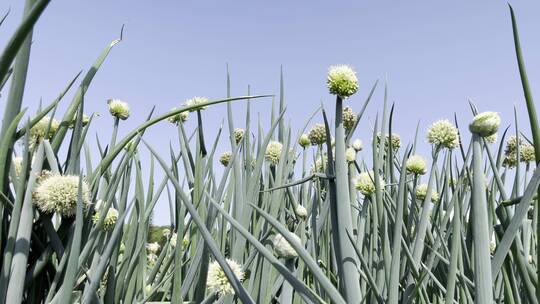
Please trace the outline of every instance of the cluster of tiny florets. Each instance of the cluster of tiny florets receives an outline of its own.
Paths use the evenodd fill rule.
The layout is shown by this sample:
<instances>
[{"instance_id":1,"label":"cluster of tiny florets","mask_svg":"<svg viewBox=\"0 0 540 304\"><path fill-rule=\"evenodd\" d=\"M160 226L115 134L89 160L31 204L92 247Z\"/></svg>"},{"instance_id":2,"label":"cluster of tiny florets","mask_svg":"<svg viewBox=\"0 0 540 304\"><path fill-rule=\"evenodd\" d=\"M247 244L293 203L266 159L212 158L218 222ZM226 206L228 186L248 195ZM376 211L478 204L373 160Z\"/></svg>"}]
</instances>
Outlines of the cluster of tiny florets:
<instances>
[{"instance_id":1,"label":"cluster of tiny florets","mask_svg":"<svg viewBox=\"0 0 540 304\"><path fill-rule=\"evenodd\" d=\"M40 179L38 185L33 194L34 202L38 209L46 213L57 213L63 216L72 216L75 214L79 192L79 176L71 175L50 174L45 177ZM81 196L83 205L88 206L90 199L90 194L89 187L83 179L82 183Z\"/></svg>"},{"instance_id":2,"label":"cluster of tiny florets","mask_svg":"<svg viewBox=\"0 0 540 304\"><path fill-rule=\"evenodd\" d=\"M236 128L233 133L234 135L235 141L237 144L242 140L244 136L245 130L241 128Z\"/></svg>"},{"instance_id":3,"label":"cluster of tiny florets","mask_svg":"<svg viewBox=\"0 0 540 304\"><path fill-rule=\"evenodd\" d=\"M406 167L407 171L413 174L418 175L422 175L426 173L427 171L427 164L425 160L422 156L418 155L411 155L413 156L409 157L406 163Z\"/></svg>"},{"instance_id":4,"label":"cluster of tiny florets","mask_svg":"<svg viewBox=\"0 0 540 304\"><path fill-rule=\"evenodd\" d=\"M356 93L359 87L357 78L356 73L350 66L346 65L336 65L330 67L328 72L327 81L327 85L330 93L341 97L346 98Z\"/></svg>"},{"instance_id":5,"label":"cluster of tiny florets","mask_svg":"<svg viewBox=\"0 0 540 304\"><path fill-rule=\"evenodd\" d=\"M115 117L120 119L125 120L130 117L130 109L128 104L118 99L109 99L108 102L108 106L110 114Z\"/></svg>"},{"instance_id":6,"label":"cluster of tiny florets","mask_svg":"<svg viewBox=\"0 0 540 304\"><path fill-rule=\"evenodd\" d=\"M369 195L373 194L376 190L376 187L374 181L374 172L372 171L368 171L360 173L356 178L355 183L355 185L356 189L360 191L361 193L365 195ZM384 180L379 176L379 183L381 188L384 188L385 186Z\"/></svg>"},{"instance_id":7,"label":"cluster of tiny florets","mask_svg":"<svg viewBox=\"0 0 540 304\"><path fill-rule=\"evenodd\" d=\"M187 111L183 111L171 117L170 117L167 119L170 123L178 125L180 122L185 122L188 120L189 116L189 112ZM172 111L177 110L177 108L173 108Z\"/></svg>"},{"instance_id":8,"label":"cluster of tiny florets","mask_svg":"<svg viewBox=\"0 0 540 304\"><path fill-rule=\"evenodd\" d=\"M356 150L350 147L346 149L345 154L345 158L347 162L351 163L355 161L356 159Z\"/></svg>"},{"instance_id":9,"label":"cluster of tiny florets","mask_svg":"<svg viewBox=\"0 0 540 304\"><path fill-rule=\"evenodd\" d=\"M357 116L353 111L351 107L345 107L343 110L342 118L343 120L343 125L345 129L345 130L350 131L355 125L357 121Z\"/></svg>"},{"instance_id":10,"label":"cluster of tiny florets","mask_svg":"<svg viewBox=\"0 0 540 304\"><path fill-rule=\"evenodd\" d=\"M208 270L207 283L207 287L211 292L215 292L221 295L234 294L234 290L229 281L223 270L217 261L213 261L215 262L210 263ZM236 277L241 281L244 279L244 273L242 270L240 265L234 260L226 259L227 263Z\"/></svg>"},{"instance_id":11,"label":"cluster of tiny florets","mask_svg":"<svg viewBox=\"0 0 540 304\"><path fill-rule=\"evenodd\" d=\"M102 229L107 231L112 229L116 223L119 214L117 210L111 206L110 206L108 210L102 223ZM92 218L94 225L95 223L96 225L100 218L102 213L105 206L103 205L105 205L103 201L99 200L96 204L94 208L95 212Z\"/></svg>"},{"instance_id":12,"label":"cluster of tiny florets","mask_svg":"<svg viewBox=\"0 0 540 304\"><path fill-rule=\"evenodd\" d=\"M394 133L390 134L392 135L388 134L385 135L384 146L385 151L387 151L390 144L392 145L392 151L396 151L400 148L401 144L401 140L399 134ZM381 144L381 135L382 134L378 133L376 139L377 140L377 144Z\"/></svg>"},{"instance_id":13,"label":"cluster of tiny florets","mask_svg":"<svg viewBox=\"0 0 540 304\"><path fill-rule=\"evenodd\" d=\"M296 251L286 239L281 234L277 234L274 238L273 241L273 245L274 251L278 257L286 259L289 259L294 258L298 256L298 253ZM296 234L290 233L289 232L289 236L291 236L294 240L296 242L301 245L301 240Z\"/></svg>"},{"instance_id":14,"label":"cluster of tiny florets","mask_svg":"<svg viewBox=\"0 0 540 304\"><path fill-rule=\"evenodd\" d=\"M528 143L526 143L522 145L520 151L520 160L525 163L527 163L535 161L535 147L532 145Z\"/></svg>"},{"instance_id":15,"label":"cluster of tiny florets","mask_svg":"<svg viewBox=\"0 0 540 304\"><path fill-rule=\"evenodd\" d=\"M421 184L416 187L416 192L415 192L417 200L423 200L426 198L427 194L428 185L426 184ZM432 190L431 197L431 201L434 202L434 203L439 201L439 194L434 190Z\"/></svg>"},{"instance_id":16,"label":"cluster of tiny florets","mask_svg":"<svg viewBox=\"0 0 540 304\"><path fill-rule=\"evenodd\" d=\"M207 108L207 106L197 106L204 103L205 103L209 101L209 99L205 97L194 97L185 101L185 106L191 107L195 107L189 110L191 112L199 110L203 110Z\"/></svg>"},{"instance_id":17,"label":"cluster of tiny florets","mask_svg":"<svg viewBox=\"0 0 540 304\"><path fill-rule=\"evenodd\" d=\"M428 131L427 136L428 142L432 144L438 148L445 148L452 149L456 148L459 144L459 134L457 128L448 120L439 120L431 125Z\"/></svg>"},{"instance_id":18,"label":"cluster of tiny florets","mask_svg":"<svg viewBox=\"0 0 540 304\"><path fill-rule=\"evenodd\" d=\"M224 152L220 157L219 160L222 165L226 167L228 166L232 157L232 153L230 151L226 151L228 152Z\"/></svg>"},{"instance_id":19,"label":"cluster of tiny florets","mask_svg":"<svg viewBox=\"0 0 540 304\"><path fill-rule=\"evenodd\" d=\"M324 124L317 124L309 131L308 136L310 141L312 145L316 146L317 145L321 145L325 143L326 141L326 129Z\"/></svg>"},{"instance_id":20,"label":"cluster of tiny florets","mask_svg":"<svg viewBox=\"0 0 540 304\"><path fill-rule=\"evenodd\" d=\"M357 140L354 140L352 144L352 148L353 148L358 152L362 150L363 149L363 145L361 140L359 139L355 139Z\"/></svg>"},{"instance_id":21,"label":"cluster of tiny florets","mask_svg":"<svg viewBox=\"0 0 540 304\"><path fill-rule=\"evenodd\" d=\"M265 158L265 159L272 164L275 165L279 162L281 155L283 145L279 142L275 141L270 141L266 149Z\"/></svg>"},{"instance_id":22,"label":"cluster of tiny florets","mask_svg":"<svg viewBox=\"0 0 540 304\"><path fill-rule=\"evenodd\" d=\"M56 133L60 125L58 121L47 116L38 121L30 130L29 135L31 144L37 144L40 140L45 139L51 139Z\"/></svg>"}]
</instances>

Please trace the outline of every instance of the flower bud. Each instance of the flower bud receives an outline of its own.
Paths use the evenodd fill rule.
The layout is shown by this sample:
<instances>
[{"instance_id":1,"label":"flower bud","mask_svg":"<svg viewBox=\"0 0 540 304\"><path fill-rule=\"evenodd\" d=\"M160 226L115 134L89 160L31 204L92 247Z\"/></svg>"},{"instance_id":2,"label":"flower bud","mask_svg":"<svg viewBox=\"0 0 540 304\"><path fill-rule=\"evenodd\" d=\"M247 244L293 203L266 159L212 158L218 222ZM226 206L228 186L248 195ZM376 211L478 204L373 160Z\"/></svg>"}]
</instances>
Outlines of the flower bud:
<instances>
[{"instance_id":1,"label":"flower bud","mask_svg":"<svg viewBox=\"0 0 540 304\"><path fill-rule=\"evenodd\" d=\"M473 133L477 134L482 137L486 137L495 134L498 130L501 120L499 114L495 112L484 112L475 116L473 120L469 125L469 130Z\"/></svg>"}]
</instances>

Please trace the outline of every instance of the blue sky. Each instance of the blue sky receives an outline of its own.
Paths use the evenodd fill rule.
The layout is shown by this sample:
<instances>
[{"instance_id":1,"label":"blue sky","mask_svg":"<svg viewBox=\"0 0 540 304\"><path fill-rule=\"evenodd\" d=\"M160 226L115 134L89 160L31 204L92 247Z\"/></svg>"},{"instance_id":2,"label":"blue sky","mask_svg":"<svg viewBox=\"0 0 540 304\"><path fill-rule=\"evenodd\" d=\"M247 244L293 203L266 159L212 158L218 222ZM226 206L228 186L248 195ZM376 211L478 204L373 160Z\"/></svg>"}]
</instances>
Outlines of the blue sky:
<instances>
[{"instance_id":1,"label":"blue sky","mask_svg":"<svg viewBox=\"0 0 540 304\"><path fill-rule=\"evenodd\" d=\"M53 100L75 74L82 69L86 70L109 42L118 37L121 25L125 24L124 41L115 47L95 79L87 95L87 112L98 112L103 114L95 123L91 140L97 132L103 142L108 142L111 120L107 113L106 100L111 97L123 99L131 105L132 117L122 125L122 133L142 123L153 104L161 114L192 96L224 97L226 92L225 69L228 62L231 74L233 95L244 95L249 84L253 94L278 94L280 65L284 69L287 109L286 119L295 128L300 127L322 100L327 108L331 108L333 100L324 86L328 65L339 63L351 64L357 71L361 88L347 103L358 111L374 81L388 79L390 101L396 104L395 128L405 142L412 140L418 120L422 131L434 120L452 117L456 111L463 126L471 117L466 98L472 98L480 109L500 112L505 125L513 121L513 106L518 105L522 127L528 126L513 46L509 13L506 1L412 1L404 2L376 1L76 1L58 0L51 3L39 22L35 33L24 105L35 109L40 99L47 103ZM537 31L540 26L540 3L536 1L514 1L523 47L533 93L537 93L540 76L540 38ZM0 45L4 44L21 18L23 1L11 0L0 3L0 13L12 9L5 25L0 28ZM367 142L371 135L370 125L382 108L382 85L377 91L356 136ZM148 131L148 140L165 152L170 141L176 138L175 129L167 123ZM204 115L210 140L223 119L225 106L221 105L207 110ZM260 112L266 122L271 104L268 100L253 104L254 112ZM162 205L156 212L157 222L168 220L167 209ZM243 105L236 104L238 122L244 119ZM0 112L5 106L5 96L0 101ZM422 142L424 151L428 151L427 143ZM61 107L69 102L71 93Z\"/></svg>"}]
</instances>

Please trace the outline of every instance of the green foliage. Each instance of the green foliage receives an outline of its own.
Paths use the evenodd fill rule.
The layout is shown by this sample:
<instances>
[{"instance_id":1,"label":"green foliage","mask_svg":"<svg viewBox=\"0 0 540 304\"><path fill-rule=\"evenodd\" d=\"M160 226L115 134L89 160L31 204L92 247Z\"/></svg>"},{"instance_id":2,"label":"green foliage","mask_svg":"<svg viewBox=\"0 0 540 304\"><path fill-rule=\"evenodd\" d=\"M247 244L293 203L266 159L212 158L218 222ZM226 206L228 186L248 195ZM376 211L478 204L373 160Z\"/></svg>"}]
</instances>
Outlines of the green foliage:
<instances>
[{"instance_id":1,"label":"green foliage","mask_svg":"<svg viewBox=\"0 0 540 304\"><path fill-rule=\"evenodd\" d=\"M512 16L517 57L530 119L532 142L514 120L512 149L504 150L506 130L497 150L487 138L475 127L471 142L464 142L466 132L448 120L438 121L426 133L426 140L433 145L431 158L415 155L417 138L410 144L393 132L394 105L388 111L386 86L381 114L372 125L371 155L365 156L360 141L350 144L358 124L369 125L362 117L377 87L377 82L368 92L358 87L354 71L346 66L330 69L327 89L336 96L334 124L323 109L312 114L319 123L308 121L296 134L287 124L283 75L280 82L279 111L270 113L270 125L252 123L250 103L267 100L269 95L230 97L230 77L227 73L227 98L213 100L197 97L166 113L154 116L153 109L144 122L124 135L119 133L124 120L129 119L129 104L117 101L111 112L112 136L106 147L98 140L99 155L91 155L87 133L92 126L93 115L84 116L85 95L99 69L119 39L106 46L74 92L70 92L78 74L49 105L32 116L22 105L30 42L32 27L49 1L29 0L24 21L0 56L0 78L11 80L0 140L0 216L0 303L305 303L537 303L539 214L537 193L540 182L540 170L531 163L540 160L536 115L527 81L513 11ZM175 128L177 148L159 152L145 142L145 130L150 127ZM205 108L226 103L228 125L210 140L204 135ZM161 226L152 224L153 211L159 202L169 205L171 223ZM236 127L231 102L245 101L245 124ZM57 104L72 93L73 97L64 114L57 113ZM215 152L225 145L227 149L226 162ZM512 166L505 166L505 158L516 155ZM317 127L309 138L305 129L312 124ZM366 96L360 109L355 102L359 95ZM479 112L471 103L471 120ZM180 113L194 112L191 119ZM530 144L517 144L521 138Z\"/></svg>"}]
</instances>

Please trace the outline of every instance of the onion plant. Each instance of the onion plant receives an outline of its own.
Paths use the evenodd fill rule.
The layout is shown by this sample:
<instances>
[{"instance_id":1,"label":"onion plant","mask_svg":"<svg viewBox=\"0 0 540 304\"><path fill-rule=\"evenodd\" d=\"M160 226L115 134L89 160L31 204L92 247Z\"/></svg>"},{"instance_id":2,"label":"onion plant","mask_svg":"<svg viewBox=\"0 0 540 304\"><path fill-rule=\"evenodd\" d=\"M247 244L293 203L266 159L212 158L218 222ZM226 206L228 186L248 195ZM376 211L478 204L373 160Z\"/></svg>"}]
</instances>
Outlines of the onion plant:
<instances>
[{"instance_id":1,"label":"onion plant","mask_svg":"<svg viewBox=\"0 0 540 304\"><path fill-rule=\"evenodd\" d=\"M413 141L405 143L393 127L393 116L399 115L398 106L388 105L386 84L381 113L372 124L362 119L364 113L378 102L373 97L379 86L362 87L351 65L330 66L327 77L328 98L336 99L332 113L320 106L298 131L287 124L284 79L281 73L278 101L272 107L268 124L253 120L252 103L273 100L274 95L231 95L231 78L227 71L227 89L222 98L195 97L160 115L150 109L146 120L135 129L126 131L124 121L131 118L129 103L113 98L101 104L112 127L110 142L104 143L99 133L95 142L89 136L96 116L85 111L85 96L103 63L123 37L109 43L80 81L78 74L61 90L57 98L32 112L25 106L24 91L29 63L33 28L49 0L27 0L23 19L0 55L0 89L7 91L0 135L0 252L0 303L483 303L538 303L538 238L540 231L538 200L540 180L540 132L519 41L515 16L511 9L515 49L529 117L529 127L518 125L519 117L505 130L499 130L500 118L496 112L480 111L471 103L471 114L459 114L471 121L467 129L458 126L456 116L435 120L427 130L418 130ZM205 109L211 106L226 109L227 124L212 139L205 132ZM153 148L144 138L147 128L168 128L176 133L168 150ZM155 226L152 212L159 203L169 207L170 221L164 226ZM416 145L424 138L431 146L431 155L424 155ZM244 114L232 110L233 101L245 106ZM58 105L70 96L65 112L60 114ZM361 127L371 138L357 138Z\"/></svg>"}]
</instances>

